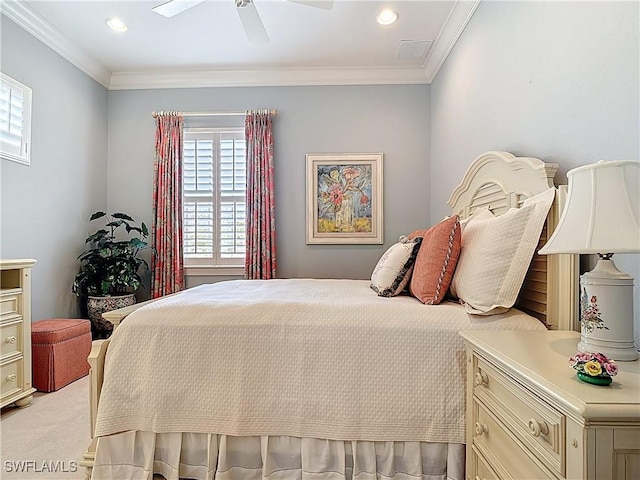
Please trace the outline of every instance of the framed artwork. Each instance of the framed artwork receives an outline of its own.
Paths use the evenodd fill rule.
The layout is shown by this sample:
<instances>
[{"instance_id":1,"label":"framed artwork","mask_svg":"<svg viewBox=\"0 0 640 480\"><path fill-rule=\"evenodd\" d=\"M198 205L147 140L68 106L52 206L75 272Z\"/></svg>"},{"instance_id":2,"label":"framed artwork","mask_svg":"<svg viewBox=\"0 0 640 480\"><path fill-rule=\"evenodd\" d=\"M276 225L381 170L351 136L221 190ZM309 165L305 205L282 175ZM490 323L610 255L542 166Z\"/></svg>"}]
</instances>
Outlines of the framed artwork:
<instances>
[{"instance_id":1,"label":"framed artwork","mask_svg":"<svg viewBox=\"0 0 640 480\"><path fill-rule=\"evenodd\" d=\"M306 154L307 166L307 244L383 244L383 183L382 170L383 154Z\"/></svg>"}]
</instances>

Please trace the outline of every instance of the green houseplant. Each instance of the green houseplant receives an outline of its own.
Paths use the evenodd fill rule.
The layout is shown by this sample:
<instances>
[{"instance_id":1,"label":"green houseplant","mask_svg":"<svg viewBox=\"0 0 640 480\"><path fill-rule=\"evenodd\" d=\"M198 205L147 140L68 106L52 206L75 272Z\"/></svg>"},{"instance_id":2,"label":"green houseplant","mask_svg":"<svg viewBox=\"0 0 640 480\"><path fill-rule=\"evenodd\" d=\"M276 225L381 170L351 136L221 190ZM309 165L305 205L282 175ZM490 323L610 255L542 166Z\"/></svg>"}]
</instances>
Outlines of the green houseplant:
<instances>
[{"instance_id":1,"label":"green houseplant","mask_svg":"<svg viewBox=\"0 0 640 480\"><path fill-rule=\"evenodd\" d=\"M137 225L132 217L123 213L115 213L108 215L101 210L90 216L90 221L104 219L105 225L86 238L85 244L87 248L78 258L82 264L73 282L72 291L82 299L86 299L87 312L92 324L92 329L95 337L109 336L113 326L101 317L103 312L135 304L135 293L142 283L141 270L149 268L147 262L138 256L139 252L147 246L148 227L143 223Z\"/></svg>"}]
</instances>

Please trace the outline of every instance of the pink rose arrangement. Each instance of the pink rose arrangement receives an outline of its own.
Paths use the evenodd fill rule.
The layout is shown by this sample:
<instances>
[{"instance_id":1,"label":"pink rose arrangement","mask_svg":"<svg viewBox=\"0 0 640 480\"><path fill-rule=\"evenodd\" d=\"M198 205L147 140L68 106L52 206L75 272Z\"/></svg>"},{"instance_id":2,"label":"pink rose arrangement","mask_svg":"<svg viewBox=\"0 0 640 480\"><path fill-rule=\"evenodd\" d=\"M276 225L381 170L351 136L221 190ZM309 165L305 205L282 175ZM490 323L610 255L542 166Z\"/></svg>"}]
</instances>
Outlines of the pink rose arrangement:
<instances>
[{"instance_id":1,"label":"pink rose arrangement","mask_svg":"<svg viewBox=\"0 0 640 480\"><path fill-rule=\"evenodd\" d=\"M587 375L591 377L610 378L614 376L618 373L618 368L614 360L609 359L601 353L586 353L580 352L569 359L569 365L580 373Z\"/></svg>"}]
</instances>

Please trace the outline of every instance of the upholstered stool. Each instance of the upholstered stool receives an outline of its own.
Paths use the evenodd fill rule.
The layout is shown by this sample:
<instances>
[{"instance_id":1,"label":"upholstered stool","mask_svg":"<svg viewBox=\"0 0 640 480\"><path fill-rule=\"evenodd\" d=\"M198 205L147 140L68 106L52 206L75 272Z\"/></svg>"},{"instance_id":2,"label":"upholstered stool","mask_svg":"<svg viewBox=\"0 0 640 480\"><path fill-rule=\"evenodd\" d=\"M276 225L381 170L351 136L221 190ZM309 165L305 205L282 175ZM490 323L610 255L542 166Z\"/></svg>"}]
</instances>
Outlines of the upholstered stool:
<instances>
[{"instance_id":1,"label":"upholstered stool","mask_svg":"<svg viewBox=\"0 0 640 480\"><path fill-rule=\"evenodd\" d=\"M89 370L87 359L91 349L91 321L79 319L46 319L32 323L32 347L33 387L42 392L55 391L88 374Z\"/></svg>"}]
</instances>

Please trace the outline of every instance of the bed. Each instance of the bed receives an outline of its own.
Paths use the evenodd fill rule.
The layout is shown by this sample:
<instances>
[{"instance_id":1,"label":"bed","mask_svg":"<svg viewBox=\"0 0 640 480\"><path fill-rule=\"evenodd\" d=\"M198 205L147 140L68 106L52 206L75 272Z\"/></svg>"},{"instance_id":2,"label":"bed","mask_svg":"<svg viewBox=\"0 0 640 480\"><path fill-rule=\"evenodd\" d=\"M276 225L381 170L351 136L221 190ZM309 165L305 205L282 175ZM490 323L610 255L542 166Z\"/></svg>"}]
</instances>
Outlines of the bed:
<instances>
[{"instance_id":1,"label":"bed","mask_svg":"<svg viewBox=\"0 0 640 480\"><path fill-rule=\"evenodd\" d=\"M437 305L426 305L406 293L389 298L377 295L367 280L325 280L317 279L239 280L199 286L180 293L109 313L108 317L117 326L111 339L95 341L90 356L91 444L81 463L93 478L163 478L268 479L464 479L466 353L458 331L474 329L575 329L577 266L574 256L535 256L525 265L526 279L517 283L518 302L514 308L489 308L489 316L468 297L462 272L456 286L459 300L446 299ZM473 249L472 232L513 215L521 215L542 197L549 199L534 244L543 244L558 220L564 192L552 185L557 165L500 152L486 152L473 162L448 202L468 236L466 251L463 239L459 268L465 271L476 269L481 262L469 259ZM492 285L485 277L481 285Z\"/></svg>"}]
</instances>

